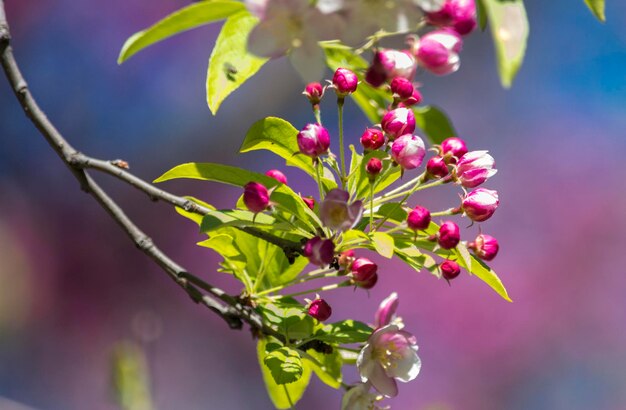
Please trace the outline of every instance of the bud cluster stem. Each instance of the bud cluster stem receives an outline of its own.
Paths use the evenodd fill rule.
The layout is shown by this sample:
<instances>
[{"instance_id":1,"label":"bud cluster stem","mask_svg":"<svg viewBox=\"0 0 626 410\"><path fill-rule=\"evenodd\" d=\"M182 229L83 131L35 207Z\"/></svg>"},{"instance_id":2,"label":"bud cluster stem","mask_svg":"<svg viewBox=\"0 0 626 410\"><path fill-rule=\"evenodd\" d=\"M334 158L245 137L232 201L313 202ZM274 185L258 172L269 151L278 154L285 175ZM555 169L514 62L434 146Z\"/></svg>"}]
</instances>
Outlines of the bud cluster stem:
<instances>
[{"instance_id":1,"label":"bud cluster stem","mask_svg":"<svg viewBox=\"0 0 626 410\"><path fill-rule=\"evenodd\" d=\"M343 138L343 117L344 97L338 97L337 101L338 109L338 117L339 139L340 158L341 164L341 177L340 175L342 189L345 189L345 184L347 177L345 165L345 156Z\"/></svg>"}]
</instances>

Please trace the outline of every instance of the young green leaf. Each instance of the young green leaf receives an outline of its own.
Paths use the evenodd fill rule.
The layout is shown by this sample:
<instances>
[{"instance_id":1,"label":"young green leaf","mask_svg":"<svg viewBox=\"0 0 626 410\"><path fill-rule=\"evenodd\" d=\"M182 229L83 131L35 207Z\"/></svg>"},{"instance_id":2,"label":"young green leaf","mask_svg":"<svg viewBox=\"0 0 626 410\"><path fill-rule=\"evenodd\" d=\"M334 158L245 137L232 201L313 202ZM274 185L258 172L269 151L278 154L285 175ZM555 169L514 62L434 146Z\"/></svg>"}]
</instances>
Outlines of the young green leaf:
<instances>
[{"instance_id":1,"label":"young green leaf","mask_svg":"<svg viewBox=\"0 0 626 410\"><path fill-rule=\"evenodd\" d=\"M247 50L247 41L248 35L254 26L258 23L258 19L246 11L241 11L227 19L217 39L209 60L206 85L207 97L207 103L213 115L215 115L223 101L235 90L255 74L269 60L250 54Z\"/></svg>"},{"instance_id":2,"label":"young green leaf","mask_svg":"<svg viewBox=\"0 0 626 410\"><path fill-rule=\"evenodd\" d=\"M312 349L307 350L306 354L302 358L304 363L309 364L312 369L322 382L335 389L339 389L341 387L342 377L341 369L343 361L338 349L335 348L331 353L326 354L318 352Z\"/></svg>"},{"instance_id":3,"label":"young green leaf","mask_svg":"<svg viewBox=\"0 0 626 410\"><path fill-rule=\"evenodd\" d=\"M352 320L345 320L339 322L328 324L317 330L314 335L315 339L329 343L341 344L360 343L367 341L373 330L372 328L364 323Z\"/></svg>"},{"instance_id":4,"label":"young green leaf","mask_svg":"<svg viewBox=\"0 0 626 410\"><path fill-rule=\"evenodd\" d=\"M605 0L585 0L585 2L588 7L599 21L604 22L606 21L605 14Z\"/></svg>"},{"instance_id":5,"label":"young green leaf","mask_svg":"<svg viewBox=\"0 0 626 410\"><path fill-rule=\"evenodd\" d=\"M377 231L370 235L372 241L375 249L380 255L386 258L392 258L394 253L395 246L393 237L391 235L381 232Z\"/></svg>"},{"instance_id":6,"label":"young green leaf","mask_svg":"<svg viewBox=\"0 0 626 410\"><path fill-rule=\"evenodd\" d=\"M257 345L257 354L258 360L262 373L266 388L272 402L277 409L291 409L301 398L309 384L312 371L311 367L306 362L302 366L302 372L300 378L296 381L292 383L284 385L278 385L275 381L269 368L265 365L264 360L266 353L266 349L267 339L260 339Z\"/></svg>"},{"instance_id":7,"label":"young green leaf","mask_svg":"<svg viewBox=\"0 0 626 410\"><path fill-rule=\"evenodd\" d=\"M511 0L507 1L497 0L482 0L486 13L488 17L495 46L498 62L498 69L502 85L506 88L510 87L514 78L522 63L524 57L529 30L527 17L523 2L523 0Z\"/></svg>"},{"instance_id":8,"label":"young green leaf","mask_svg":"<svg viewBox=\"0 0 626 410\"><path fill-rule=\"evenodd\" d=\"M416 124L425 134L432 144L440 144L445 139L449 137L456 136L456 132L450 120L442 110L434 106L420 106L413 109Z\"/></svg>"},{"instance_id":9,"label":"young green leaf","mask_svg":"<svg viewBox=\"0 0 626 410\"><path fill-rule=\"evenodd\" d=\"M258 308L265 319L276 327L279 332L289 339L302 339L310 337L314 329L314 319L306 313L304 307L296 300L292 298L283 298L272 303L263 305Z\"/></svg>"},{"instance_id":10,"label":"young green leaf","mask_svg":"<svg viewBox=\"0 0 626 410\"><path fill-rule=\"evenodd\" d=\"M286 164L301 169L313 178L316 178L316 171L312 164L312 159L299 153L299 148L297 142L298 130L288 122L282 119L274 117L268 117L255 123L248 131L240 150L241 153L264 149L272 152L286 160ZM322 177L322 181L327 191L337 187L337 183L333 180Z\"/></svg>"},{"instance_id":11,"label":"young green leaf","mask_svg":"<svg viewBox=\"0 0 626 410\"><path fill-rule=\"evenodd\" d=\"M264 364L268 367L275 382L275 383L280 385L292 383L298 380L302 376L303 370L302 361L297 351L288 347L281 347L266 354L264 360Z\"/></svg>"},{"instance_id":12,"label":"young green leaf","mask_svg":"<svg viewBox=\"0 0 626 410\"><path fill-rule=\"evenodd\" d=\"M254 181L261 183L268 189L275 187L270 198L276 205L289 212L307 225L309 229L314 231L318 228L322 228L322 223L314 212L310 210L301 197L287 186L281 184L271 177L236 167L213 163L185 163L177 166L168 171L153 182L157 183L181 178L190 179L194 179L219 182L242 187L249 182Z\"/></svg>"},{"instance_id":13,"label":"young green leaf","mask_svg":"<svg viewBox=\"0 0 626 410\"><path fill-rule=\"evenodd\" d=\"M152 26L131 36L124 44L118 58L118 64L121 64L139 51L155 43L174 35L199 26L215 22L226 18L240 11L245 10L245 6L240 2L229 0L216 0L199 2L185 7L169 15Z\"/></svg>"}]
</instances>

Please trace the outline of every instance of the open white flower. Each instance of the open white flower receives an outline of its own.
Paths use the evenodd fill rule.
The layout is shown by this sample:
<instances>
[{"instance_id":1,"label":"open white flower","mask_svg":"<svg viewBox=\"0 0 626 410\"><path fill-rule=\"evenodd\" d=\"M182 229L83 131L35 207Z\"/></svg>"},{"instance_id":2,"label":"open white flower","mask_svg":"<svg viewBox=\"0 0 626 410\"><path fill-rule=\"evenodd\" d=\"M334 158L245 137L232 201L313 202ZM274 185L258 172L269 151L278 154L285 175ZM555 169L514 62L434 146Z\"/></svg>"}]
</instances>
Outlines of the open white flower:
<instances>
[{"instance_id":1,"label":"open white flower","mask_svg":"<svg viewBox=\"0 0 626 410\"><path fill-rule=\"evenodd\" d=\"M340 31L343 26L341 17L335 14L324 14L319 8L312 6L308 0L246 0L246 4L249 10L261 19L259 23L251 32L248 39L248 49L254 54L265 57L276 58L287 54L291 62L305 82L319 81L322 77L325 69L325 54L317 42L339 38Z\"/></svg>"},{"instance_id":2,"label":"open white flower","mask_svg":"<svg viewBox=\"0 0 626 410\"><path fill-rule=\"evenodd\" d=\"M342 401L341 410L379 410L388 409L389 407L382 407L377 404L384 398L379 394L370 392L371 385L368 383L358 383L344 394Z\"/></svg>"},{"instance_id":3,"label":"open white flower","mask_svg":"<svg viewBox=\"0 0 626 410\"><path fill-rule=\"evenodd\" d=\"M375 331L369 338L367 343L360 352L357 359L357 365L362 381L371 383L376 390L387 397L395 397L398 393L396 379L402 382L409 382L417 377L421 368L421 361L417 354L418 347L414 336L407 332L400 329L398 325L390 324Z\"/></svg>"}]
</instances>

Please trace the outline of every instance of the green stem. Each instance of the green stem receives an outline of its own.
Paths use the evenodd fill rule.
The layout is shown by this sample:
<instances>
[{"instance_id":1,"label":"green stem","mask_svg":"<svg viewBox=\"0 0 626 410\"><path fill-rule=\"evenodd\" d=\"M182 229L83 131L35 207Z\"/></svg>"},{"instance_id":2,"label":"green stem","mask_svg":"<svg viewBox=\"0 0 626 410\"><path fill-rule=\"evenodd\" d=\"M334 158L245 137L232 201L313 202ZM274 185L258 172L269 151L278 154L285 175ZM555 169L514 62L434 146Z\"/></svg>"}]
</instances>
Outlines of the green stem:
<instances>
[{"instance_id":1,"label":"green stem","mask_svg":"<svg viewBox=\"0 0 626 410\"><path fill-rule=\"evenodd\" d=\"M434 216L445 216L454 215L458 213L458 208L451 208L446 210L438 212L433 212L431 213L431 217Z\"/></svg>"},{"instance_id":2,"label":"green stem","mask_svg":"<svg viewBox=\"0 0 626 410\"><path fill-rule=\"evenodd\" d=\"M373 228L373 224L374 206L374 183L372 180L370 183L370 214L369 231L371 232Z\"/></svg>"},{"instance_id":3,"label":"green stem","mask_svg":"<svg viewBox=\"0 0 626 410\"><path fill-rule=\"evenodd\" d=\"M315 169L316 167L316 173L319 192L320 203L322 200L323 202L324 196L324 192L322 184L321 167L323 167L322 163L318 160L314 160L316 161Z\"/></svg>"},{"instance_id":4,"label":"green stem","mask_svg":"<svg viewBox=\"0 0 626 410\"><path fill-rule=\"evenodd\" d=\"M317 123L321 126L322 125L321 118L321 112L318 104L316 104L313 108L314 115Z\"/></svg>"},{"instance_id":5,"label":"green stem","mask_svg":"<svg viewBox=\"0 0 626 410\"><path fill-rule=\"evenodd\" d=\"M343 138L343 115L344 97L338 97L337 103L338 107L338 116L339 138L340 157L341 165L341 183L342 189L345 189L345 182L347 177L345 165L345 152Z\"/></svg>"},{"instance_id":6,"label":"green stem","mask_svg":"<svg viewBox=\"0 0 626 410\"><path fill-rule=\"evenodd\" d=\"M375 199L375 204L378 205L389 201L396 198L404 196L407 197L418 191L437 186L441 185L448 182L442 179L422 186L419 180L414 187L409 191L400 192L390 195L387 193L380 197Z\"/></svg>"},{"instance_id":7,"label":"green stem","mask_svg":"<svg viewBox=\"0 0 626 410\"><path fill-rule=\"evenodd\" d=\"M283 386L284 391L287 398L287 400L290 406L290 409L295 409L293 402L291 398L288 390L286 385L285 384L281 385Z\"/></svg>"},{"instance_id":8,"label":"green stem","mask_svg":"<svg viewBox=\"0 0 626 410\"><path fill-rule=\"evenodd\" d=\"M343 282L327 285L317 288L304 291L296 292L291 294L281 295L274 296L273 299L277 299L282 298L299 296L314 293L318 293L335 289L342 287L348 286L350 282L348 280Z\"/></svg>"}]
</instances>

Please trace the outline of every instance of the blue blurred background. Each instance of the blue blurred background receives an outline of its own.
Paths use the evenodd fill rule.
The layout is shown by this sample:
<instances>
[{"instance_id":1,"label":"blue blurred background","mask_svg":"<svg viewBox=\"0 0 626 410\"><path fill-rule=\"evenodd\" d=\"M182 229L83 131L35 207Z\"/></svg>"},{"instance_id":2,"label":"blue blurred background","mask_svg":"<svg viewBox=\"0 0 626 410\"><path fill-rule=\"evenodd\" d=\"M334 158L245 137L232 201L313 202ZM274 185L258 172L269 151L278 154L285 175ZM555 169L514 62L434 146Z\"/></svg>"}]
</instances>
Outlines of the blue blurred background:
<instances>
[{"instance_id":1,"label":"blue blurred background","mask_svg":"<svg viewBox=\"0 0 626 410\"><path fill-rule=\"evenodd\" d=\"M626 222L626 174L621 163L626 143L626 2L608 2L606 25L596 22L580 0L527 1L531 30L527 59L511 91L502 90L497 79L490 35L475 33L466 40L461 71L446 78L420 75L426 102L444 106L471 149L489 149L497 161L499 172L487 185L500 192L501 208L482 230L499 238L503 249L494 264L515 302L508 305L478 279L463 275L450 286L427 273L416 273L398 265L384 265L379 285L368 294L345 289L329 295L336 320L353 316L369 322L379 302L393 290L400 291L400 313L419 342L423 368L418 380L400 387L400 397L389 402L398 409L626 409ZM218 317L191 302L152 262L134 248L112 220L87 196L23 115L4 79L0 84L0 408L10 409L13 402L39 409L114 409L110 378L112 348L121 340L133 340L143 347L149 362L154 402L159 409L270 409L256 361L254 343L247 331L230 331ZM7 3L16 56L36 97L51 119L77 148L96 157L126 159L135 173L149 181L180 162L208 161L244 164L260 171L284 165L276 159L262 154L235 155L246 130L256 120L269 115L282 116L299 127L311 120L306 101L298 95L303 86L285 61L274 61L224 103L216 118L206 108L204 85L207 62L218 27L200 28L145 50L120 67L115 60L125 38L185 4L182 0L40 1ZM136 191L100 174L98 179L165 251L193 271L235 293L238 289L231 279L215 272L216 256L194 245L202 236L166 204L153 204ZM179 194L192 194L219 206L230 206L239 195L238 190L198 182L166 184L165 188ZM314 381L298 409L339 408L340 394ZM367 123L353 105L349 106L348 140L354 143ZM449 206L457 194L450 188L443 196L419 198L430 205ZM296 169L285 170L293 185L306 194L310 188ZM466 240L478 233L475 226L463 232ZM346 382L357 381L354 372L348 372Z\"/></svg>"}]
</instances>

